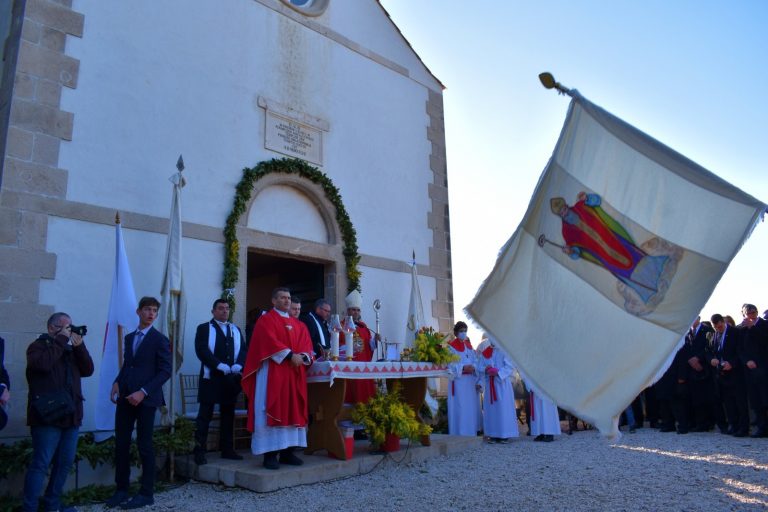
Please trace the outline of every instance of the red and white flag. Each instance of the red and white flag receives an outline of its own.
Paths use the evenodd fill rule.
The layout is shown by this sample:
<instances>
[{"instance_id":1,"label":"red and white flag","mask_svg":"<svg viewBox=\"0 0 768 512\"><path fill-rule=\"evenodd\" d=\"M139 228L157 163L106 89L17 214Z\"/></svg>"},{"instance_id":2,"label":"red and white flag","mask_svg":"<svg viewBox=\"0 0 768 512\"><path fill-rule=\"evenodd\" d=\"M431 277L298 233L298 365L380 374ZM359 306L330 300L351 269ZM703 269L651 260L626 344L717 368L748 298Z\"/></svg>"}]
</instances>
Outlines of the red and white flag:
<instances>
[{"instance_id":1,"label":"red and white flag","mask_svg":"<svg viewBox=\"0 0 768 512\"><path fill-rule=\"evenodd\" d=\"M114 431L115 406L110 399L110 391L122 364L123 354L123 336L138 325L138 318L136 312L137 304L132 277L125 249L120 222L116 219L116 241L115 266L106 327L105 331L99 375L99 386L96 407L95 421L96 429L100 431Z\"/></svg>"}]
</instances>

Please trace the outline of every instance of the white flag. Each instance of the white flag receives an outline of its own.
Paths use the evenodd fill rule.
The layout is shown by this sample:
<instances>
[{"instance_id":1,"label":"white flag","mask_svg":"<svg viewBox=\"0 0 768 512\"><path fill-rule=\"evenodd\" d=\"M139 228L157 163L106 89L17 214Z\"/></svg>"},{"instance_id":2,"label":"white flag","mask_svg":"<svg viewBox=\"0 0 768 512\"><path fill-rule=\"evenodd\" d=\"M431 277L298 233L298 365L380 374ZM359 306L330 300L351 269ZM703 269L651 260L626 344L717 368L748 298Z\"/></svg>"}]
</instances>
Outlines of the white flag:
<instances>
[{"instance_id":1,"label":"white flag","mask_svg":"<svg viewBox=\"0 0 768 512\"><path fill-rule=\"evenodd\" d=\"M422 299L418 281L418 277L416 264L414 256L411 267L411 289L408 314L406 326L406 330L404 340L404 348L412 348L417 333L424 325L424 317Z\"/></svg>"},{"instance_id":2,"label":"white flag","mask_svg":"<svg viewBox=\"0 0 768 512\"><path fill-rule=\"evenodd\" d=\"M181 201L181 189L185 184L185 180L182 175L183 162L180 156L178 166L179 171L169 178L173 185L173 191L168 240L165 263L164 277L161 292L162 300L159 329L169 338L173 357L173 371L171 377L164 387L167 391L168 407L162 410L161 422L165 425L169 424L175 413L174 379L183 362L184 350L183 338L186 313L186 298L183 292L182 257L182 228L180 199Z\"/></svg>"},{"instance_id":3,"label":"white flag","mask_svg":"<svg viewBox=\"0 0 768 512\"><path fill-rule=\"evenodd\" d=\"M121 226L118 219L116 226L116 246L115 267L102 352L102 358L99 370L99 386L95 412L95 424L97 430L108 431L114 431L115 406L110 399L110 392L122 364L123 354L123 336L138 325L138 318L136 312L137 304L132 277L126 253L122 235Z\"/></svg>"},{"instance_id":4,"label":"white flag","mask_svg":"<svg viewBox=\"0 0 768 512\"><path fill-rule=\"evenodd\" d=\"M465 311L504 347L532 385L552 398L560 406L597 426L603 433L615 434L618 415L644 387L650 384L711 294L729 264L766 209L766 205L593 104L575 92L557 146L537 186L523 221L503 248L495 267Z\"/></svg>"}]
</instances>

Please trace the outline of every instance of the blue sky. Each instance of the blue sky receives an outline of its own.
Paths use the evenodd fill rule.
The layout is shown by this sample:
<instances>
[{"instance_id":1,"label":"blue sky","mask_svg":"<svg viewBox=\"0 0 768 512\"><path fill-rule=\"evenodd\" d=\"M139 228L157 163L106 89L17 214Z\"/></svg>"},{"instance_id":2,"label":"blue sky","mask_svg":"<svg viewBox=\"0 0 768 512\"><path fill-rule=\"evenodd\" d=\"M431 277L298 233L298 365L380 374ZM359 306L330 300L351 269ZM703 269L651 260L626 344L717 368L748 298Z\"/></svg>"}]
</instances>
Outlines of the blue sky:
<instances>
[{"instance_id":1,"label":"blue sky","mask_svg":"<svg viewBox=\"0 0 768 512\"><path fill-rule=\"evenodd\" d=\"M562 84L579 90L584 96L764 202L768 202L768 170L763 156L768 140L768 1L615 1L548 2L429 0L380 0L429 69L447 86L444 94L451 218L455 319L464 319L463 311L494 264L498 251L520 222L538 178L552 152L566 114L569 99L542 88L537 74L549 70ZM760 223L730 266L701 315L707 317L717 312L739 319L742 302L755 302L761 311L768 309L768 225ZM728 230L730 226L712 226L712 241L717 244L717 230Z\"/></svg>"}]
</instances>

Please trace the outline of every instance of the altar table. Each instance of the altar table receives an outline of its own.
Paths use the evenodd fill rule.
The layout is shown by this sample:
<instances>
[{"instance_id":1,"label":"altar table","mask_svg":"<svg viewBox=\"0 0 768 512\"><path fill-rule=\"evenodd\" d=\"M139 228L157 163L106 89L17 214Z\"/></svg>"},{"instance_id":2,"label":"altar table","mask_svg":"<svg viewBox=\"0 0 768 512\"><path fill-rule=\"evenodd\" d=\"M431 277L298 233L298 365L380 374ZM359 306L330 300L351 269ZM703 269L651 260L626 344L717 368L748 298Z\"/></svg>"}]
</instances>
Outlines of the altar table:
<instances>
[{"instance_id":1,"label":"altar table","mask_svg":"<svg viewBox=\"0 0 768 512\"><path fill-rule=\"evenodd\" d=\"M305 453L310 454L323 448L340 460L346 460L344 437L338 424L342 411L347 379L386 379L389 388L391 382L399 381L402 399L417 412L417 418L421 421L418 412L422 406L427 388L427 378L448 376L447 367L426 362L393 361L375 362L341 361L317 361L307 370L309 421ZM429 436L422 436L421 443L427 447L430 443Z\"/></svg>"}]
</instances>

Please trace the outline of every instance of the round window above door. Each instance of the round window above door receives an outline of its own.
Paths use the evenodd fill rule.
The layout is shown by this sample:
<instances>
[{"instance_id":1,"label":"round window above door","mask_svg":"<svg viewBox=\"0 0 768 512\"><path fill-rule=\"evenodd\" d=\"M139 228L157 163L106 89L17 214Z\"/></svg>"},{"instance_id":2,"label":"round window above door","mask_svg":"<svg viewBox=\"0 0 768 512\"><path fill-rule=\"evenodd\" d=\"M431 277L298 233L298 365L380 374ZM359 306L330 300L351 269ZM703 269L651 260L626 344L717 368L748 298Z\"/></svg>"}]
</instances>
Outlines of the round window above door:
<instances>
[{"instance_id":1,"label":"round window above door","mask_svg":"<svg viewBox=\"0 0 768 512\"><path fill-rule=\"evenodd\" d=\"M282 0L284 4L305 15L310 16L320 16L326 9L330 0Z\"/></svg>"}]
</instances>

